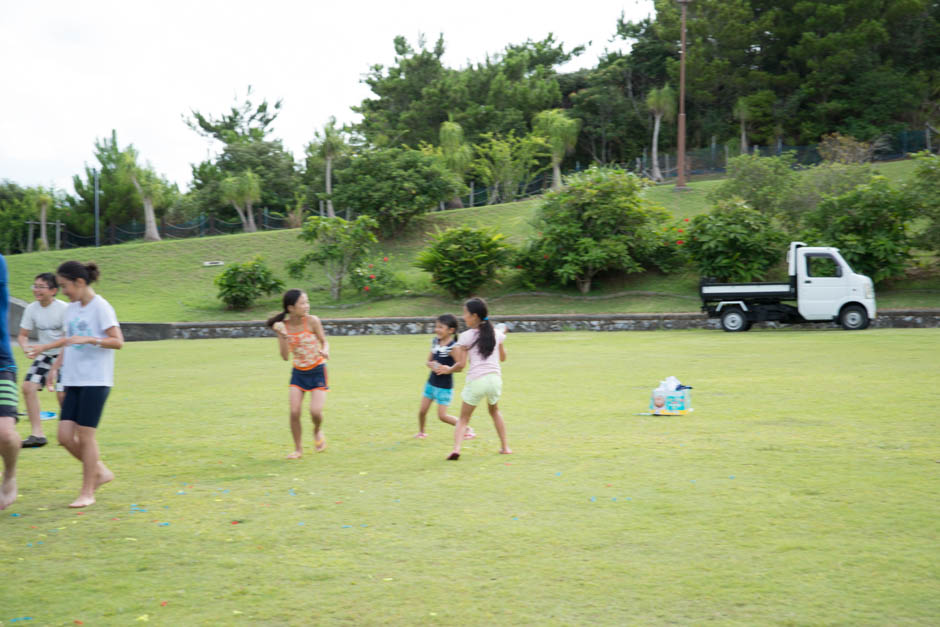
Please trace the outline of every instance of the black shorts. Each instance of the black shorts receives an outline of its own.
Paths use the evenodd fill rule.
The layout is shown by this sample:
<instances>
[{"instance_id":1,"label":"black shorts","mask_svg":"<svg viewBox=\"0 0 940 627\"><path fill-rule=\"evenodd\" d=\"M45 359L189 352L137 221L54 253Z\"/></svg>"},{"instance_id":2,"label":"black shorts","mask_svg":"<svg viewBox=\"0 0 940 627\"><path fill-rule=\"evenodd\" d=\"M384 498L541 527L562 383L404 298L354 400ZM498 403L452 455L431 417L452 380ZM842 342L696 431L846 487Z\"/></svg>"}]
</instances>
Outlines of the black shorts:
<instances>
[{"instance_id":1,"label":"black shorts","mask_svg":"<svg viewBox=\"0 0 940 627\"><path fill-rule=\"evenodd\" d=\"M293 367L290 383L290 387L296 387L304 391L321 390L328 390L326 370L325 364L321 364L309 370L300 370Z\"/></svg>"},{"instance_id":2,"label":"black shorts","mask_svg":"<svg viewBox=\"0 0 940 627\"><path fill-rule=\"evenodd\" d=\"M62 404L60 415L60 420L74 422L81 426L97 428L101 418L105 404L111 388L107 386L67 386L65 390L65 397Z\"/></svg>"},{"instance_id":3,"label":"black shorts","mask_svg":"<svg viewBox=\"0 0 940 627\"><path fill-rule=\"evenodd\" d=\"M0 372L0 417L10 417L18 422L18 409L19 393L16 381L16 372L13 370L4 370Z\"/></svg>"}]
</instances>

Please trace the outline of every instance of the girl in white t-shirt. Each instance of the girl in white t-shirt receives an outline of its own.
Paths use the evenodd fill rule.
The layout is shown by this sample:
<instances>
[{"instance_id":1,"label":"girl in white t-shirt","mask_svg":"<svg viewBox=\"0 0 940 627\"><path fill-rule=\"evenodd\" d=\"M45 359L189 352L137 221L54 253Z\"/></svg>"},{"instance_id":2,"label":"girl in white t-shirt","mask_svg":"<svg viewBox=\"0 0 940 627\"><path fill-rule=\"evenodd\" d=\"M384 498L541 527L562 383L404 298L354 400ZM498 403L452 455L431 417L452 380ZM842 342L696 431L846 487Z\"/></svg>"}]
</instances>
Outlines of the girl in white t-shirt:
<instances>
[{"instance_id":1,"label":"girl in white t-shirt","mask_svg":"<svg viewBox=\"0 0 940 627\"><path fill-rule=\"evenodd\" d=\"M49 385L54 385L57 371L62 368L62 383L65 387L65 397L62 404L58 433L58 442L82 463L83 478L80 496L69 505L74 508L88 507L95 502L94 493L98 487L114 479L114 473L102 463L96 438L96 432L106 400L113 385L114 352L123 346L124 339L113 308L105 299L95 293L90 284L98 279L99 271L95 263L84 264L70 260L57 268L57 280L63 292L71 301L65 315L65 348L58 356L48 377Z\"/></svg>"},{"instance_id":2,"label":"girl in white t-shirt","mask_svg":"<svg viewBox=\"0 0 940 627\"><path fill-rule=\"evenodd\" d=\"M501 444L500 454L510 454L504 421L497 404L501 394L502 384L500 362L506 359L504 344L505 335L496 329L489 320L486 302L479 298L472 298L464 304L463 319L469 329L460 334L452 352L456 363L452 366L438 368L438 374L446 374L463 370L469 358L470 366L462 393L461 414L455 429L453 450L447 460L459 460L461 446L471 416L477 405L485 399Z\"/></svg>"}]
</instances>

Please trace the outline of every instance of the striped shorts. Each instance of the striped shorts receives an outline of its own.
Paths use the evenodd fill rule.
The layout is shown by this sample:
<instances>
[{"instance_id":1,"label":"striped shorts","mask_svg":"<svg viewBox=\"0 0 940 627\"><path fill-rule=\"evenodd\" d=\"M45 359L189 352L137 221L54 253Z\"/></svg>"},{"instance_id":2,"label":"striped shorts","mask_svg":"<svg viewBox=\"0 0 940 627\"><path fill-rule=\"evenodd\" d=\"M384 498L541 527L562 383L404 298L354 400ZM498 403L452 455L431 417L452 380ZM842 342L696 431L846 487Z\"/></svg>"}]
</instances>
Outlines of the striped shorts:
<instances>
[{"instance_id":1,"label":"striped shorts","mask_svg":"<svg viewBox=\"0 0 940 627\"><path fill-rule=\"evenodd\" d=\"M16 374L14 370L4 370L0 372L0 417L11 417L18 421L18 414L17 410L19 398L18 390L16 380Z\"/></svg>"}]
</instances>

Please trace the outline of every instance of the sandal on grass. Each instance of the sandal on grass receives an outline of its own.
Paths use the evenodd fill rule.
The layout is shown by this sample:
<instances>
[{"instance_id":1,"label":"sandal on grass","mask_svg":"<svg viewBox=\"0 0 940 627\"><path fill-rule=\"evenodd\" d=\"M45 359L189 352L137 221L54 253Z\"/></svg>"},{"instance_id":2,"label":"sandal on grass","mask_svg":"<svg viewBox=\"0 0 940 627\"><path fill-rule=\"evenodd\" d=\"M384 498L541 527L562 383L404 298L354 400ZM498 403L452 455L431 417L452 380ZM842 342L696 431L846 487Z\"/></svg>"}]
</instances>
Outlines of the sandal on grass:
<instances>
[{"instance_id":1,"label":"sandal on grass","mask_svg":"<svg viewBox=\"0 0 940 627\"><path fill-rule=\"evenodd\" d=\"M459 460L460 454L455 452L453 452L445 459L449 461L454 461Z\"/></svg>"},{"instance_id":2,"label":"sandal on grass","mask_svg":"<svg viewBox=\"0 0 940 627\"><path fill-rule=\"evenodd\" d=\"M48 441L45 437L41 437L33 435L29 435L21 444L22 448L28 448L41 447L46 445Z\"/></svg>"}]
</instances>

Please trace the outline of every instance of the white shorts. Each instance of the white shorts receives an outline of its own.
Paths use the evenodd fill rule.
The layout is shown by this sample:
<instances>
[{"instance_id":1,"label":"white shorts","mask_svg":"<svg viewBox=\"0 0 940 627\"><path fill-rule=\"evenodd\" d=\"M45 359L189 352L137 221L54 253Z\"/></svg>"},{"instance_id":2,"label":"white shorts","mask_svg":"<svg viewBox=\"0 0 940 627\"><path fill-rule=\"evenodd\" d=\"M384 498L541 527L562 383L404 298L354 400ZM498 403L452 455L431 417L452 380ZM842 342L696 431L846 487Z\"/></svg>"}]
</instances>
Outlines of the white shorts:
<instances>
[{"instance_id":1,"label":"white shorts","mask_svg":"<svg viewBox=\"0 0 940 627\"><path fill-rule=\"evenodd\" d=\"M476 406L485 398L489 405L496 405L501 395L502 381L500 374L492 373L465 383L461 396L462 400L469 405Z\"/></svg>"}]
</instances>

